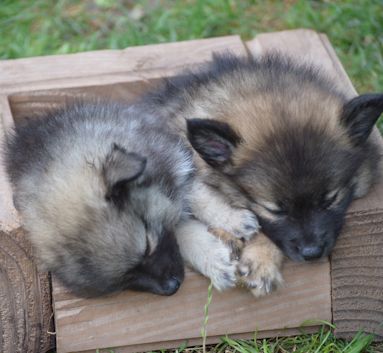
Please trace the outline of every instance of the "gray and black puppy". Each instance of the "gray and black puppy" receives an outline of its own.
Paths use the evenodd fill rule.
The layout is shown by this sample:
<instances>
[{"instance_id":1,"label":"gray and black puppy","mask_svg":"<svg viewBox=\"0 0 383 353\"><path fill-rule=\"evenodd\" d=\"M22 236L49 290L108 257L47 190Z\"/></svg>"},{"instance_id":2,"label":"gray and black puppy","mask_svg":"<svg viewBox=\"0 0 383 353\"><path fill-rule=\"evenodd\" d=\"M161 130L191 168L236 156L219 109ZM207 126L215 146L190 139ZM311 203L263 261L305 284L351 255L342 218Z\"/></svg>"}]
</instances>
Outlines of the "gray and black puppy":
<instances>
[{"instance_id":1,"label":"gray and black puppy","mask_svg":"<svg viewBox=\"0 0 383 353\"><path fill-rule=\"evenodd\" d=\"M283 253L294 261L312 260L329 255L341 230L346 210L353 199L364 196L377 177L379 156L376 147L368 138L376 121L383 110L383 94L367 94L351 98L317 69L274 54L257 59L241 58L230 55L216 56L214 60L201 68L166 80L161 88L148 94L143 100L146 110L176 122L185 121L184 132L204 163L197 161L197 177L204 186L212 188L229 208L250 209L257 214L264 233L257 236L244 250L239 268L245 282L251 287L256 287L253 294L260 295L265 294L281 281L280 269ZM179 233L179 242L184 258L203 273L208 274L204 265L216 246L207 233L200 237L198 242L192 241L191 232ZM219 217L200 215L196 217L208 224L212 221L223 226L231 223L231 210ZM223 263L220 269L227 274L233 270ZM230 287L234 282L226 281L220 288Z\"/></svg>"},{"instance_id":2,"label":"gray and black puppy","mask_svg":"<svg viewBox=\"0 0 383 353\"><path fill-rule=\"evenodd\" d=\"M6 152L6 163L9 176L14 192L14 202L21 215L24 227L29 232L38 258L45 269L51 271L65 285L77 294L85 296L96 296L125 289L132 289L164 295L170 295L176 292L184 278L184 267L175 236L175 227L184 216L187 205L186 196L191 187L193 172L191 152L179 136L163 124L159 118L148 114L143 115L133 107L103 102L78 103L17 128L7 137Z\"/></svg>"}]
</instances>

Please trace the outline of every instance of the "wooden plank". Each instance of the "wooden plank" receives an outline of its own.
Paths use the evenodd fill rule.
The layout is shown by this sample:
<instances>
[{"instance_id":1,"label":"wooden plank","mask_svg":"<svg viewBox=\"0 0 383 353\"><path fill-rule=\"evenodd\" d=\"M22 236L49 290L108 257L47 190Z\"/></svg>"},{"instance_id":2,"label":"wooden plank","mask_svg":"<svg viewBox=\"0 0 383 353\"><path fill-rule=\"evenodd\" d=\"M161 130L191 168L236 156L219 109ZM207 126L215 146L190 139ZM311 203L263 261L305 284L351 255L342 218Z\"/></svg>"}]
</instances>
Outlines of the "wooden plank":
<instances>
[{"instance_id":1,"label":"wooden plank","mask_svg":"<svg viewBox=\"0 0 383 353\"><path fill-rule=\"evenodd\" d=\"M4 158L3 154L0 154L0 230L5 231L10 231L19 227L20 223L18 215L13 205L13 201L11 188L8 181L5 170L5 165ZM2 146L5 142L5 132L12 128L14 124L8 99L6 96L0 96L0 145Z\"/></svg>"},{"instance_id":2,"label":"wooden plank","mask_svg":"<svg viewBox=\"0 0 383 353\"><path fill-rule=\"evenodd\" d=\"M33 259L32 248L21 228L8 232L0 231L0 327L1 331L0 346L0 351L6 353L33 352L45 352L54 347L54 337L49 332L53 331L53 319L51 303L51 292L48 274L39 272L36 267Z\"/></svg>"},{"instance_id":3,"label":"wooden plank","mask_svg":"<svg viewBox=\"0 0 383 353\"><path fill-rule=\"evenodd\" d=\"M9 94L24 91L41 90L61 88L92 86L132 81L138 81L172 75L184 67L189 67L210 59L213 51L218 52L229 49L240 54L244 54L244 46L238 35L217 38L187 41L182 42L132 47L122 50L105 50L66 55L60 55L0 61L0 93Z\"/></svg>"},{"instance_id":4,"label":"wooden plank","mask_svg":"<svg viewBox=\"0 0 383 353\"><path fill-rule=\"evenodd\" d=\"M208 280L189 270L183 286L174 296L165 298L149 294L127 292L101 299L83 299L74 297L58 284L54 283L53 290L57 336L57 344L58 352L79 352L97 348L120 347L121 352L131 352L158 349L162 347L176 347L179 342L190 338L195 344L200 342L200 331L203 319L203 309L207 296ZM252 337L257 330L261 336L285 328L298 328L304 320L311 319L331 320L329 263L325 261L304 266L290 262L286 264L284 273L286 281L283 289L269 296L256 300L246 289L236 289L222 293L214 291L209 313L208 333L212 342L217 342L220 336L227 334L244 334L248 338Z\"/></svg>"},{"instance_id":5,"label":"wooden plank","mask_svg":"<svg viewBox=\"0 0 383 353\"><path fill-rule=\"evenodd\" d=\"M229 338L238 339L254 339L254 337L261 339L267 337L281 337L297 335L304 333L313 333L318 331L318 326L305 326L307 325L297 328L289 328L258 332L254 332L249 337L249 333L243 334L231 334ZM201 338L197 339L189 339L185 340L157 342L156 346L161 348L155 349L158 351L165 349L169 349L187 344L187 347L201 347ZM112 353L121 353L144 352L151 352L153 345L149 343L135 346L113 347ZM216 343L221 341L222 336L209 336L206 340L207 345ZM105 349L100 349L98 353L110 353L111 351L110 347ZM81 352L82 353L95 353L94 349Z\"/></svg>"},{"instance_id":6,"label":"wooden plank","mask_svg":"<svg viewBox=\"0 0 383 353\"><path fill-rule=\"evenodd\" d=\"M142 81L133 81L97 86L91 86L70 88L27 92L23 92L11 95L9 98L13 118L17 124L25 120L41 116L44 112L61 107L68 103L77 99L111 99L115 101L122 101L126 103L131 102L155 85L160 80L156 79L151 79Z\"/></svg>"},{"instance_id":7,"label":"wooden plank","mask_svg":"<svg viewBox=\"0 0 383 353\"><path fill-rule=\"evenodd\" d=\"M360 330L375 333L378 341L383 339L383 287L383 216L383 178L372 189L366 198L354 201L349 210L346 224L331 258L333 321L337 327L336 332L339 337L349 338ZM300 60L314 63L324 69L328 75L336 79L340 87L348 93L350 97L356 96L356 92L344 69L325 35L309 30L297 30L266 34L262 34L246 44L253 55L260 55L268 51L278 50ZM379 131L375 128L371 138L379 145L383 155L383 142Z\"/></svg>"},{"instance_id":8,"label":"wooden plank","mask_svg":"<svg viewBox=\"0 0 383 353\"><path fill-rule=\"evenodd\" d=\"M298 335L304 333L313 333L318 331L318 326L307 326L305 325L298 328L287 328L276 330L257 332L253 332L250 337L248 333L242 334L231 334L229 338L240 339L254 339L254 337L261 339L265 337L281 337ZM161 347L155 351L157 351L179 347L186 344L189 347L196 347L201 346L201 338L192 338L192 339L162 342L158 342L157 347ZM154 345L150 343L148 344L142 344L137 346L113 347L113 353L121 353L144 352L151 352L150 348ZM221 341L222 336L210 336L206 338L206 345L213 344ZM111 353L110 347L105 349L100 349L98 353ZM94 353L94 350L89 350L80 353Z\"/></svg>"},{"instance_id":9,"label":"wooden plank","mask_svg":"<svg viewBox=\"0 0 383 353\"><path fill-rule=\"evenodd\" d=\"M348 216L344 231L338 242L331 259L331 265L333 320L336 325L336 332L339 337L350 338L359 330L376 334L376 340L383 341L383 225L383 210L378 211L374 210L370 212L355 212Z\"/></svg>"}]
</instances>

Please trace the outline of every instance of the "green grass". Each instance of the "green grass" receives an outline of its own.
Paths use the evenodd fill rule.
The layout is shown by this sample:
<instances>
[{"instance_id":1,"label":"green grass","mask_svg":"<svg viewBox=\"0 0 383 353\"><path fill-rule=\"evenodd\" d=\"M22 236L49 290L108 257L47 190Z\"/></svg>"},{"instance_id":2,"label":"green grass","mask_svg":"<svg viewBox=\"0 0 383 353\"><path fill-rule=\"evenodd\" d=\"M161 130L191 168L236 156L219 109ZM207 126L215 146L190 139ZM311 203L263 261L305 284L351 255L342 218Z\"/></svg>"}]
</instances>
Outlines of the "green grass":
<instances>
[{"instance_id":1,"label":"green grass","mask_svg":"<svg viewBox=\"0 0 383 353\"><path fill-rule=\"evenodd\" d=\"M345 353L376 352L377 346L371 346L373 336L359 333L349 342L335 338L331 330L324 326L317 333L311 334L303 334L299 336L273 339L271 340L264 339L260 340L255 339L250 341L242 340L236 340L226 337L222 339L222 343L216 347L215 352L262 353L288 353L292 352L299 353Z\"/></svg>"},{"instance_id":2,"label":"green grass","mask_svg":"<svg viewBox=\"0 0 383 353\"><path fill-rule=\"evenodd\" d=\"M329 37L354 84L359 92L383 91L383 7L382 0L338 1L302 1L206 0L143 0L139 1L125 0L59 0L54 2L45 0L24 1L20 0L0 0L0 59L5 59L44 55L69 53L99 49L118 49L130 46L233 34L239 34L244 39L249 39L262 32L296 28L311 28L326 33ZM383 132L383 118L378 125Z\"/></svg>"},{"instance_id":3,"label":"green grass","mask_svg":"<svg viewBox=\"0 0 383 353\"><path fill-rule=\"evenodd\" d=\"M332 331L334 327L329 324L323 324L316 333L302 333L301 335L290 337L284 337L269 339L257 339L256 334L252 340L245 340L233 339L227 336L221 338L221 343L214 345L208 346L206 352L211 353L372 353L383 352L383 344L372 344L373 336L365 334L361 332L357 333L352 340L348 341L336 339ZM149 353L203 353L203 346L188 348L186 342L176 350L160 350ZM113 349L105 351L109 353L114 353Z\"/></svg>"},{"instance_id":4,"label":"green grass","mask_svg":"<svg viewBox=\"0 0 383 353\"><path fill-rule=\"evenodd\" d=\"M142 1L122 0L60 0L56 1L40 0L29 1L21 0L0 0L0 59L8 59L32 56L69 53L100 49L119 49L131 46L234 34L240 34L244 40L252 38L259 33L296 28L311 28L327 34L351 79L359 92L383 91L383 0L337 1L307 1L203 0L146 0ZM328 326L324 326L318 333L287 338L264 340L242 341L223 338L221 344L209 349L218 352L261 352L266 353L305 352L343 352L347 353L370 352L381 348L370 346L371 337L361 334L356 335L353 341L347 342L336 340ZM201 352L201 348L189 349L184 347L177 350L187 352ZM383 132L383 119L378 124Z\"/></svg>"}]
</instances>

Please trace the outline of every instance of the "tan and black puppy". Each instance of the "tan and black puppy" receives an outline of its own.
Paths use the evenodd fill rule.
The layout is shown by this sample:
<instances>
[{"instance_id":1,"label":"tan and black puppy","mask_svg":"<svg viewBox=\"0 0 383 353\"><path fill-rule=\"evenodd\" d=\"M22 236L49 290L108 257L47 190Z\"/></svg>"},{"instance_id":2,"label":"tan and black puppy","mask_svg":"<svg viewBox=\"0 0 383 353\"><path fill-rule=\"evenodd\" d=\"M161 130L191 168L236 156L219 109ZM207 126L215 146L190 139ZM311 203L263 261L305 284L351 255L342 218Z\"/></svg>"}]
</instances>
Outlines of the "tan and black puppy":
<instances>
[{"instance_id":1,"label":"tan and black puppy","mask_svg":"<svg viewBox=\"0 0 383 353\"><path fill-rule=\"evenodd\" d=\"M377 175L379 156L375 146L368 138L376 121L383 110L383 94L366 94L351 99L330 80L314 68L302 65L275 54L258 59L240 58L230 55L218 56L204 67L167 80L161 89L151 93L143 100L147 110L168 118L171 125L176 123L185 131L190 142L204 162L197 161L199 180L223 199L219 204L239 210L252 209L257 215L264 235L257 236L253 242L245 248L239 269L249 287L256 287L255 295L265 294L282 280L279 271L282 261L282 253L296 261L309 261L329 255L341 230L345 213L352 200L366 194ZM203 273L204 264L214 249L200 236L201 244L198 257L198 244L180 233L180 248L185 258ZM231 216L228 210L220 220L223 227L231 228ZM202 215L201 220L207 224L213 219Z\"/></svg>"}]
</instances>

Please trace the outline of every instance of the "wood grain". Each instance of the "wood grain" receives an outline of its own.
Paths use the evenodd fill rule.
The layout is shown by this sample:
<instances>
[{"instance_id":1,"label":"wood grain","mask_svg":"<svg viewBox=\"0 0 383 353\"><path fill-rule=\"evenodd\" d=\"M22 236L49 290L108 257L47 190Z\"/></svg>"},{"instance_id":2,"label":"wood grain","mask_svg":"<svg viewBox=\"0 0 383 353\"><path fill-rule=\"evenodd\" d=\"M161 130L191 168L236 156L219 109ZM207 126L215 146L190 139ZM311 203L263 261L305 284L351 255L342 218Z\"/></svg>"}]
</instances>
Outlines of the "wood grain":
<instances>
[{"instance_id":1,"label":"wood grain","mask_svg":"<svg viewBox=\"0 0 383 353\"><path fill-rule=\"evenodd\" d=\"M331 258L333 319L338 337L350 338L360 330L377 334L376 340L382 340L383 332L383 223L383 178L371 189L367 197L354 201L349 210L346 224ZM310 30L295 30L260 35L246 44L253 55L261 55L267 52L278 50L299 60L310 62L320 67L331 77L337 80L339 86L352 97L357 94L352 84L326 36ZM375 128L370 138L379 146L383 156L383 142L379 131Z\"/></svg>"},{"instance_id":2,"label":"wood grain","mask_svg":"<svg viewBox=\"0 0 383 353\"><path fill-rule=\"evenodd\" d=\"M60 55L0 61L0 93L9 95L18 92L38 90L92 86L138 81L172 75L183 68L195 65L210 59L213 52L225 51L229 49L239 54L245 54L245 49L239 35L218 38L195 40L173 43L135 47L130 47L123 50L105 50L65 55Z\"/></svg>"},{"instance_id":3,"label":"wood grain","mask_svg":"<svg viewBox=\"0 0 383 353\"><path fill-rule=\"evenodd\" d=\"M383 340L383 221L383 210L379 211L363 212L349 214L343 233L338 242L331 258L332 297L333 315L337 335L349 339L359 330L376 334L376 340Z\"/></svg>"},{"instance_id":4,"label":"wood grain","mask_svg":"<svg viewBox=\"0 0 383 353\"><path fill-rule=\"evenodd\" d=\"M135 81L97 86L91 86L71 88L25 92L20 93L9 96L10 107L13 118L16 124L22 123L26 120L40 117L48 111L59 108L76 100L81 99L90 100L105 99L130 103L146 91L158 84L159 79L152 79L141 81Z\"/></svg>"},{"instance_id":5,"label":"wood grain","mask_svg":"<svg viewBox=\"0 0 383 353\"><path fill-rule=\"evenodd\" d=\"M11 188L6 175L5 168L4 155L0 152L0 231L5 231L7 232L17 228L20 226L20 221L17 212L14 207ZM0 95L0 146L3 146L6 137L5 132L10 130L14 125L14 123L8 98Z\"/></svg>"},{"instance_id":6,"label":"wood grain","mask_svg":"<svg viewBox=\"0 0 383 353\"><path fill-rule=\"evenodd\" d=\"M47 273L38 272L33 260L32 249L22 230L18 228L9 233L0 231L0 352L9 353L32 352L45 352L49 349L54 347L54 336L48 333L53 331L53 317L51 303L51 293L49 279Z\"/></svg>"},{"instance_id":7,"label":"wood grain","mask_svg":"<svg viewBox=\"0 0 383 353\"><path fill-rule=\"evenodd\" d=\"M58 352L78 352L97 348L116 347L124 347L123 352L143 351L140 345L144 344L146 350L160 349L166 343L166 347L175 347L180 340L191 339L200 344L200 331L203 319L203 309L207 296L208 280L189 270L183 286L174 296L164 298L149 294L127 292L101 299L83 299L74 297L55 281L53 291L56 323L57 327L57 342ZM214 291L209 313L208 335L216 343L221 335L247 333L246 337L252 337L255 330L262 334L285 328L297 328L307 319L331 320L331 310L329 266L328 261L324 261L304 266L292 263L286 263L284 274L286 281L283 289L271 295L257 300L245 289L237 289L221 293Z\"/></svg>"}]
</instances>

